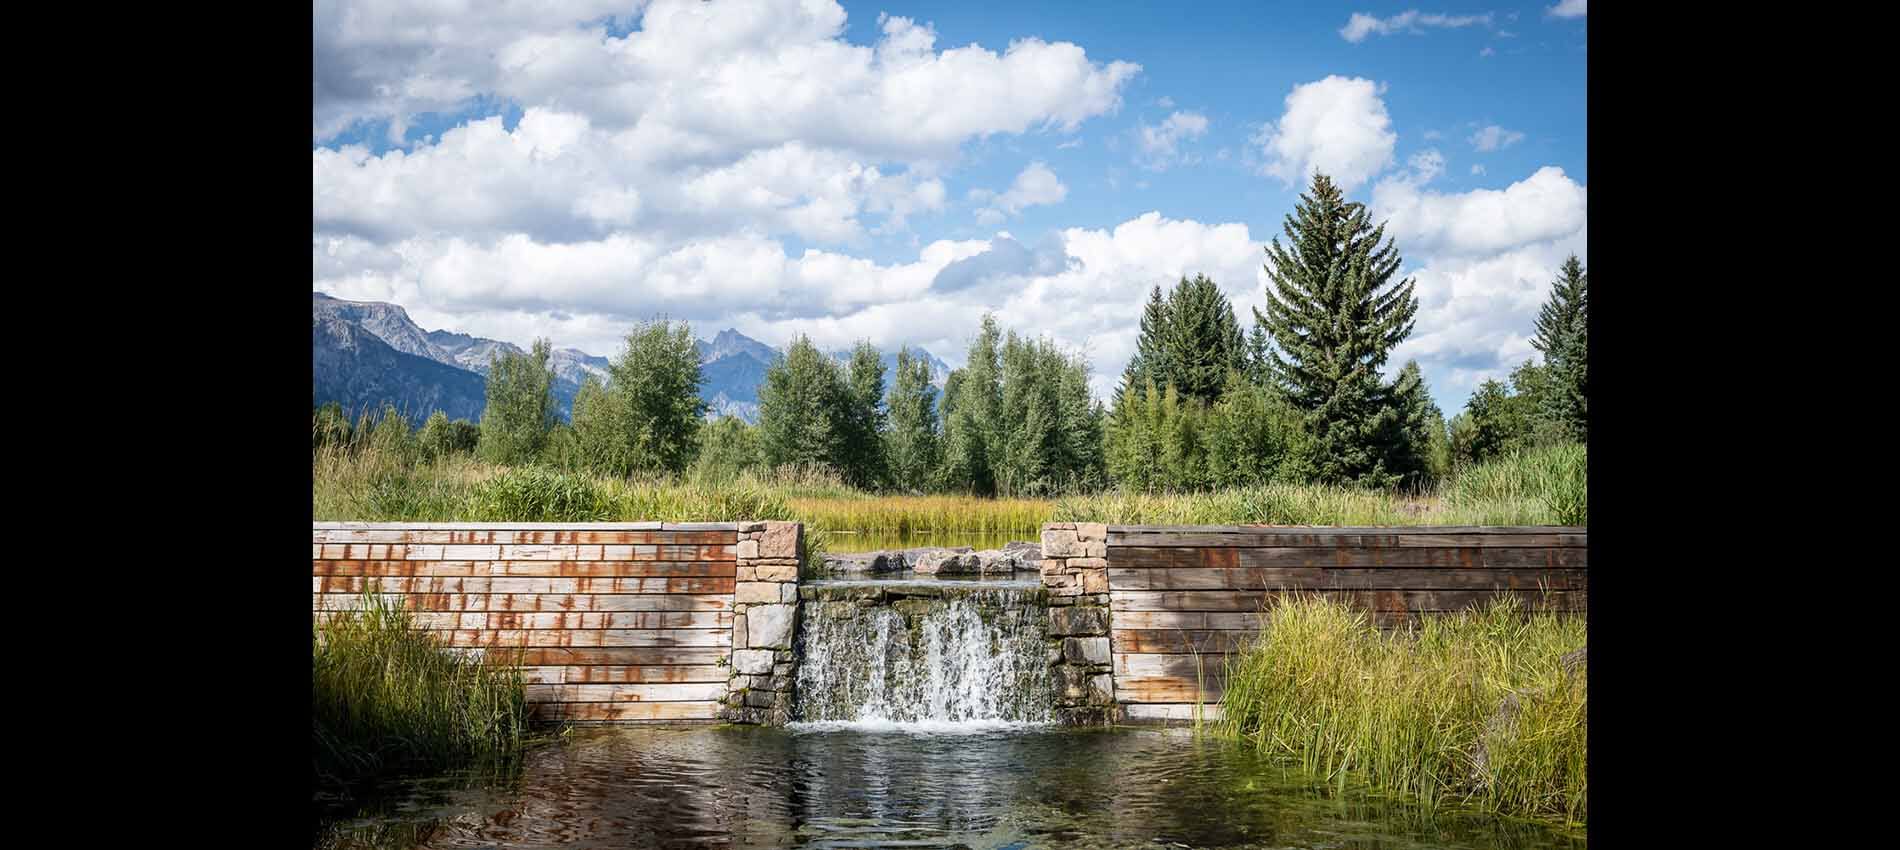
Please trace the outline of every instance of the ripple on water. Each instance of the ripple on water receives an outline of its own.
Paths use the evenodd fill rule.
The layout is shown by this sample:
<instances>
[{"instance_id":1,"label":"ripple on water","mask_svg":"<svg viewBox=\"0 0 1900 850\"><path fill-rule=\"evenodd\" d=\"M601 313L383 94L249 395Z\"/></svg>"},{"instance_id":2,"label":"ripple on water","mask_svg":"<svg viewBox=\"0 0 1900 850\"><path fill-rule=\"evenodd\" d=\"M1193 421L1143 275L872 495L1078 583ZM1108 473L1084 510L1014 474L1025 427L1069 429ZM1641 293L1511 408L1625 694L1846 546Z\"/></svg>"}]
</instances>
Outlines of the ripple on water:
<instances>
[{"instance_id":1,"label":"ripple on water","mask_svg":"<svg viewBox=\"0 0 1900 850\"><path fill-rule=\"evenodd\" d=\"M976 729L896 730L817 724L796 730L717 727L582 729L567 744L531 753L515 775L505 780L469 781L453 776L410 782L325 830L315 843L323 848L596 847L1143 847L1520 848L1582 847L1582 840L1543 825L1464 813L1425 816L1414 807L1327 789L1296 772L1265 762L1246 749L1179 730Z\"/></svg>"}]
</instances>

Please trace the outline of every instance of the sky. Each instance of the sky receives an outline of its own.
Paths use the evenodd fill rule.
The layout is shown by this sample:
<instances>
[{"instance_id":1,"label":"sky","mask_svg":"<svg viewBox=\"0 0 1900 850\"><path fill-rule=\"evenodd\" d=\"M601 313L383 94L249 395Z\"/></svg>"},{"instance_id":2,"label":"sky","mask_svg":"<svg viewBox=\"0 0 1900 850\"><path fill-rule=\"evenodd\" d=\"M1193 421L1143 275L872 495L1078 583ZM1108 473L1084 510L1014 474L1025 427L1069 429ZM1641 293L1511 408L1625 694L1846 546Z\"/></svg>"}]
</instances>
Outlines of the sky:
<instances>
[{"instance_id":1,"label":"sky","mask_svg":"<svg viewBox=\"0 0 1900 850\"><path fill-rule=\"evenodd\" d=\"M1392 353L1388 375L1416 358L1444 414L1457 413L1478 384L1532 358L1533 321L1565 256L1587 256L1586 0L1506 5L1196 3L1190 12L1156 3L1059 4L800 0L535 0L531 2L317 2L313 11L313 289L346 299L396 302L423 326L528 344L535 338L609 357L641 320L687 320L701 339L728 327L777 347L804 333L823 348L920 346L959 367L986 310L1018 335L1045 338L1090 360L1093 392L1107 401L1134 349L1142 306L1152 288L1204 273L1229 296L1244 328L1265 301L1265 253L1316 170L1329 175L1386 226L1420 301L1414 333Z\"/></svg>"}]
</instances>

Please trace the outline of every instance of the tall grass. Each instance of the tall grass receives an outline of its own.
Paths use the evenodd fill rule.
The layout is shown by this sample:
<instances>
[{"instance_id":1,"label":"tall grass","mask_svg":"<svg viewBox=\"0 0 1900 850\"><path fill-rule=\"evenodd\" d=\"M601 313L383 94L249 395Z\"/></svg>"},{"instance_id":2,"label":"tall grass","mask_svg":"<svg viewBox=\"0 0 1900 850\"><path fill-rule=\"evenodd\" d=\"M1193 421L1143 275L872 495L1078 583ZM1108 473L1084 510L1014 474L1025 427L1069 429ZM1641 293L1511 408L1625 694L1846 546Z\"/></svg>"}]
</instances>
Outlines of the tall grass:
<instances>
[{"instance_id":1,"label":"tall grass","mask_svg":"<svg viewBox=\"0 0 1900 850\"><path fill-rule=\"evenodd\" d=\"M447 651L424 631L411 629L411 615L399 602L366 590L360 607L313 628L313 766L317 786L343 785L393 772L446 769L470 765L500 765L517 756L530 741L523 676L518 669Z\"/></svg>"},{"instance_id":2,"label":"tall grass","mask_svg":"<svg viewBox=\"0 0 1900 850\"><path fill-rule=\"evenodd\" d=\"M1273 602L1256 643L1229 659L1218 730L1341 783L1350 771L1375 787L1413 797L1427 805L1454 802L1511 814L1587 822L1587 673L1566 674L1561 658L1586 643L1585 620L1578 616L1526 611L1516 596L1502 596L1485 608L1426 620L1418 630L1381 633L1361 608L1323 598L1291 596ZM1508 699L1513 709L1499 712Z\"/></svg>"}]
</instances>

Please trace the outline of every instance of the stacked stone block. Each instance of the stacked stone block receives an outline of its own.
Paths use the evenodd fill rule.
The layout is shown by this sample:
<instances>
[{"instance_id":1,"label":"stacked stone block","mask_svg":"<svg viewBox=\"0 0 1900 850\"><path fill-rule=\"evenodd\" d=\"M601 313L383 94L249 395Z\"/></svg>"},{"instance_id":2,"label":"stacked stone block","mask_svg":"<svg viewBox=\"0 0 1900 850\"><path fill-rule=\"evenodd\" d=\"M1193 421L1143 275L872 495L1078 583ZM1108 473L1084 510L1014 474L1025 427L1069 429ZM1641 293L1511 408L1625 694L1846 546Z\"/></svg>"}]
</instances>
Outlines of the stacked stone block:
<instances>
[{"instance_id":1,"label":"stacked stone block","mask_svg":"<svg viewBox=\"0 0 1900 850\"><path fill-rule=\"evenodd\" d=\"M1054 523L1043 526L1041 580L1050 593L1050 660L1056 691L1056 715L1061 722L1071 725L1108 725L1120 720L1119 707L1115 702L1110 644L1111 621L1107 571L1107 525L1102 523Z\"/></svg>"},{"instance_id":2,"label":"stacked stone block","mask_svg":"<svg viewBox=\"0 0 1900 850\"><path fill-rule=\"evenodd\" d=\"M721 715L728 722L780 726L790 721L795 677L795 646L799 609L798 573L802 554L801 524L790 522L739 523L730 675L726 703Z\"/></svg>"}]
</instances>

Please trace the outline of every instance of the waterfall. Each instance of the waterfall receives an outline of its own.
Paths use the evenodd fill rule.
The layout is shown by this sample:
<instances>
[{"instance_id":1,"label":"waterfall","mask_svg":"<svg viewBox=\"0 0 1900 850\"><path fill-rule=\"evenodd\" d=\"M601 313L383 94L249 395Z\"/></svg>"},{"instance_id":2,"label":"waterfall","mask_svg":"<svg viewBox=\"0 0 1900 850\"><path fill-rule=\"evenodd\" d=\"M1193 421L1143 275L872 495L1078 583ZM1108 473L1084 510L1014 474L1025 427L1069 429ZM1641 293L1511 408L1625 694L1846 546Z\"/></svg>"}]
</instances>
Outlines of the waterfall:
<instances>
[{"instance_id":1,"label":"waterfall","mask_svg":"<svg viewBox=\"0 0 1900 850\"><path fill-rule=\"evenodd\" d=\"M1053 687L1048 655L1046 602L1040 586L1032 582L873 582L819 583L811 586L801 633L797 717L804 724L900 725L933 728L1047 723L1052 721Z\"/></svg>"}]
</instances>

